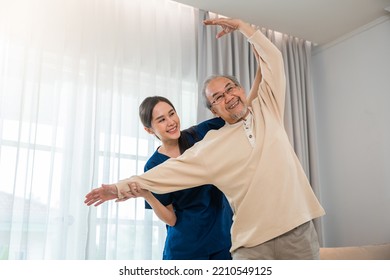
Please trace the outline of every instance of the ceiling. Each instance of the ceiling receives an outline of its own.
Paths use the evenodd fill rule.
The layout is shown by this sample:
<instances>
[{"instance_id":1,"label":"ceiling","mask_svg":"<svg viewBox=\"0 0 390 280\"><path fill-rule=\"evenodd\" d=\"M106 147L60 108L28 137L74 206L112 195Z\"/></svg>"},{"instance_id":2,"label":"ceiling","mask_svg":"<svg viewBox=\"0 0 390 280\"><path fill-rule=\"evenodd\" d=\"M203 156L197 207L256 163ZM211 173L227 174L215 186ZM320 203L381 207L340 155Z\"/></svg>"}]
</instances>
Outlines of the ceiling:
<instances>
[{"instance_id":1,"label":"ceiling","mask_svg":"<svg viewBox=\"0 0 390 280\"><path fill-rule=\"evenodd\" d=\"M174 1L215 13L229 17L242 19L252 24L295 36L304 39L308 40L318 45L324 45L333 41L340 37L353 31L382 17L390 16L390 0L279 0L174 0Z\"/></svg>"}]
</instances>

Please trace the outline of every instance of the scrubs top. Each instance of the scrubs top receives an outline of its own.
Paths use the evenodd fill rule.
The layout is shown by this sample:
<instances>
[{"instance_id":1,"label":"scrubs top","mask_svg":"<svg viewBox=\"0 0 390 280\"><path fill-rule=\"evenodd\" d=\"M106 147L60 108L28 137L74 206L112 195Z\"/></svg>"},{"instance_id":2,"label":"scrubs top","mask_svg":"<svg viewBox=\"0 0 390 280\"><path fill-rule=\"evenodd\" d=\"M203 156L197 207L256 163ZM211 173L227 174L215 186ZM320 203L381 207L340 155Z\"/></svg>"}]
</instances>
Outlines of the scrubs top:
<instances>
[{"instance_id":1,"label":"scrubs top","mask_svg":"<svg viewBox=\"0 0 390 280\"><path fill-rule=\"evenodd\" d=\"M208 256L223 250L229 251L231 244L230 228L231 228L233 214L230 206L223 193L212 185L203 185L205 186L164 194L152 194L164 205L173 204L177 219L175 226L166 225L167 233L163 255L163 259L167 260L171 259L208 259ZM216 118L202 122L198 125L182 131L181 135L191 146L202 139L209 130L221 128L225 123L221 118ZM169 157L160 153L156 150L145 165L145 172L169 159ZM151 210L151 206L145 201L145 207ZM230 258L230 254L226 253Z\"/></svg>"}]
</instances>

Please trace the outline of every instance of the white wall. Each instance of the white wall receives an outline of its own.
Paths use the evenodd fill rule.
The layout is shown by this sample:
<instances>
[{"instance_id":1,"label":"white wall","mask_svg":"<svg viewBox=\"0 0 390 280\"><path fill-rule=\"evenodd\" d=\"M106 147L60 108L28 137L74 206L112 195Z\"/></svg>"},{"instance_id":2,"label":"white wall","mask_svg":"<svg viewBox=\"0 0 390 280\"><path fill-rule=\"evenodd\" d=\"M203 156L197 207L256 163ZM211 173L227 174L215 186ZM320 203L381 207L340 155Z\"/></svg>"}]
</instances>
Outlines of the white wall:
<instances>
[{"instance_id":1,"label":"white wall","mask_svg":"<svg viewBox=\"0 0 390 280\"><path fill-rule=\"evenodd\" d=\"M348 246L390 242L390 17L384 17L327 46L314 50L313 59L313 81L318 129L319 162L321 195L321 201L327 213L324 219L324 246Z\"/></svg>"}]
</instances>

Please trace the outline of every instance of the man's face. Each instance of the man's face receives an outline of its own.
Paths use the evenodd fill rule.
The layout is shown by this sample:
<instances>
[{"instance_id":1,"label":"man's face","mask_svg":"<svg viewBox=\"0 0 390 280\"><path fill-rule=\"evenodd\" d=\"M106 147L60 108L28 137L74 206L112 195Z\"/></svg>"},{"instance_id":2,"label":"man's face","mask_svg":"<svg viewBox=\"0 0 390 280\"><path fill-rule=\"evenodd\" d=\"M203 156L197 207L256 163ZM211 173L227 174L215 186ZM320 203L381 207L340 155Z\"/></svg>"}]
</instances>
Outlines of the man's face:
<instances>
[{"instance_id":1,"label":"man's face","mask_svg":"<svg viewBox=\"0 0 390 280\"><path fill-rule=\"evenodd\" d=\"M213 114L220 117L230 124L236 123L237 122L247 115L248 111L246 96L244 91L242 87L235 85L233 81L224 77L219 77L210 81L205 91L207 99L208 99L211 105L211 110Z\"/></svg>"}]
</instances>

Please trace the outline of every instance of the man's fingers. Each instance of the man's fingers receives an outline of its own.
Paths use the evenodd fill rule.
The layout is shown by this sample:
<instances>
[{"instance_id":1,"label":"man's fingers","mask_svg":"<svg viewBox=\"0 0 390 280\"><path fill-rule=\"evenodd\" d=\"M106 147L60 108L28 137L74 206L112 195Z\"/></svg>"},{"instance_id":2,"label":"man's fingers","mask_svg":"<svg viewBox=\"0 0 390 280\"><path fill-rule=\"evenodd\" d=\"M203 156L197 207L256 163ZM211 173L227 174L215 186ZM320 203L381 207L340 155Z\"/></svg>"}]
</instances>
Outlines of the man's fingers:
<instances>
[{"instance_id":1,"label":"man's fingers","mask_svg":"<svg viewBox=\"0 0 390 280\"><path fill-rule=\"evenodd\" d=\"M217 39L227 34L225 31L220 31L222 32L219 32L216 36Z\"/></svg>"},{"instance_id":2,"label":"man's fingers","mask_svg":"<svg viewBox=\"0 0 390 280\"><path fill-rule=\"evenodd\" d=\"M86 202L87 206L89 206L93 205L96 201L97 200L89 200L87 201Z\"/></svg>"},{"instance_id":3,"label":"man's fingers","mask_svg":"<svg viewBox=\"0 0 390 280\"><path fill-rule=\"evenodd\" d=\"M214 20L207 19L202 22L206 25L210 25L214 24L213 21Z\"/></svg>"},{"instance_id":4,"label":"man's fingers","mask_svg":"<svg viewBox=\"0 0 390 280\"><path fill-rule=\"evenodd\" d=\"M97 202L93 205L96 207L102 204L104 201L101 201L101 200Z\"/></svg>"}]
</instances>

